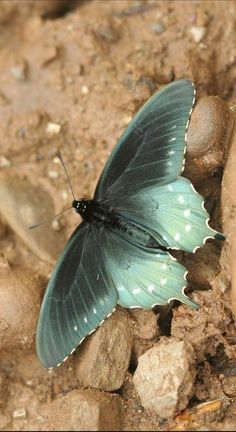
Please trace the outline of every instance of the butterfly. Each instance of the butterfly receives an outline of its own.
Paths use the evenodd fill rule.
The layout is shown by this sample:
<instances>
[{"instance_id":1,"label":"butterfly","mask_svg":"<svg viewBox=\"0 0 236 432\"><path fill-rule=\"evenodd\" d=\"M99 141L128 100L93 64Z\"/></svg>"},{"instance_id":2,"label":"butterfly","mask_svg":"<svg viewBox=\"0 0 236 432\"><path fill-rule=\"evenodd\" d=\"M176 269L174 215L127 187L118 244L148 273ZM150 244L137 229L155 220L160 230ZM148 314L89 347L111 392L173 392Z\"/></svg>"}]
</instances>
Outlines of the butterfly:
<instances>
[{"instance_id":1,"label":"butterfly","mask_svg":"<svg viewBox=\"0 0 236 432\"><path fill-rule=\"evenodd\" d=\"M179 249L189 252L194 252L209 238L224 239L223 235L208 226L209 215L204 207L204 200L196 191L189 180L181 176L184 166L187 130L195 99L195 88L190 80L177 80L153 95L138 112L122 135L107 161L99 180L92 200L74 200L72 204L76 212L82 216L83 221L72 234L55 267L44 296L37 327L36 340L37 354L42 364L48 368L59 366L75 350L78 345L113 313L117 304L127 308L139 308L150 309L157 305L162 305L176 299L193 308L199 307L185 295L187 270L170 253L170 249Z\"/></svg>"}]
</instances>

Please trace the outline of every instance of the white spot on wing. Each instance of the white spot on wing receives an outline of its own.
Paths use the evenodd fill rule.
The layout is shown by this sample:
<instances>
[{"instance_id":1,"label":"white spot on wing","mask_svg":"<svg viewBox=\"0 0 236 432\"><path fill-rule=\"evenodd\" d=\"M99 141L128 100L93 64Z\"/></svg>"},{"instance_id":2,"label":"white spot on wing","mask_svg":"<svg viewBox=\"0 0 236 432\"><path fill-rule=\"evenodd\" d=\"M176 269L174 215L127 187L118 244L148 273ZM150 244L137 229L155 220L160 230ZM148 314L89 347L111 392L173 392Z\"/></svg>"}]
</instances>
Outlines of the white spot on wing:
<instances>
[{"instance_id":1,"label":"white spot on wing","mask_svg":"<svg viewBox=\"0 0 236 432\"><path fill-rule=\"evenodd\" d=\"M176 153L175 152L174 150L170 150L169 152L168 150L168 155L172 155Z\"/></svg>"},{"instance_id":2,"label":"white spot on wing","mask_svg":"<svg viewBox=\"0 0 236 432\"><path fill-rule=\"evenodd\" d=\"M166 263L164 263L163 265L162 263L161 270L165 270L163 271L167 270L168 267Z\"/></svg>"},{"instance_id":3,"label":"white spot on wing","mask_svg":"<svg viewBox=\"0 0 236 432\"><path fill-rule=\"evenodd\" d=\"M87 322L87 317L84 317L84 322L87 323L88 321Z\"/></svg>"},{"instance_id":4,"label":"white spot on wing","mask_svg":"<svg viewBox=\"0 0 236 432\"><path fill-rule=\"evenodd\" d=\"M169 191L173 191L173 189L172 185L168 185L168 189Z\"/></svg>"},{"instance_id":5,"label":"white spot on wing","mask_svg":"<svg viewBox=\"0 0 236 432\"><path fill-rule=\"evenodd\" d=\"M191 224L187 224L185 227L185 231L188 232L190 231L192 227Z\"/></svg>"},{"instance_id":6,"label":"white spot on wing","mask_svg":"<svg viewBox=\"0 0 236 432\"><path fill-rule=\"evenodd\" d=\"M140 288L135 288L132 290L133 294L140 294L141 290Z\"/></svg>"},{"instance_id":7,"label":"white spot on wing","mask_svg":"<svg viewBox=\"0 0 236 432\"><path fill-rule=\"evenodd\" d=\"M151 293L155 291L155 285L154 284L150 284L148 287L148 291Z\"/></svg>"},{"instance_id":8,"label":"white spot on wing","mask_svg":"<svg viewBox=\"0 0 236 432\"><path fill-rule=\"evenodd\" d=\"M162 277L160 280L160 284L163 285L165 285L167 281L166 277Z\"/></svg>"},{"instance_id":9,"label":"white spot on wing","mask_svg":"<svg viewBox=\"0 0 236 432\"><path fill-rule=\"evenodd\" d=\"M177 241L180 239L180 233L177 232L174 237L174 240Z\"/></svg>"},{"instance_id":10,"label":"white spot on wing","mask_svg":"<svg viewBox=\"0 0 236 432\"><path fill-rule=\"evenodd\" d=\"M184 215L187 219L190 215L191 213L191 210L189 209L185 209L184 211Z\"/></svg>"},{"instance_id":11,"label":"white spot on wing","mask_svg":"<svg viewBox=\"0 0 236 432\"><path fill-rule=\"evenodd\" d=\"M94 306L93 308L93 313L96 314L97 312L96 308Z\"/></svg>"},{"instance_id":12,"label":"white spot on wing","mask_svg":"<svg viewBox=\"0 0 236 432\"><path fill-rule=\"evenodd\" d=\"M75 332L76 331L78 330L78 329L77 325L76 325L73 327Z\"/></svg>"},{"instance_id":13,"label":"white spot on wing","mask_svg":"<svg viewBox=\"0 0 236 432\"><path fill-rule=\"evenodd\" d=\"M183 204L185 202L184 197L183 195L178 195L178 201Z\"/></svg>"}]
</instances>

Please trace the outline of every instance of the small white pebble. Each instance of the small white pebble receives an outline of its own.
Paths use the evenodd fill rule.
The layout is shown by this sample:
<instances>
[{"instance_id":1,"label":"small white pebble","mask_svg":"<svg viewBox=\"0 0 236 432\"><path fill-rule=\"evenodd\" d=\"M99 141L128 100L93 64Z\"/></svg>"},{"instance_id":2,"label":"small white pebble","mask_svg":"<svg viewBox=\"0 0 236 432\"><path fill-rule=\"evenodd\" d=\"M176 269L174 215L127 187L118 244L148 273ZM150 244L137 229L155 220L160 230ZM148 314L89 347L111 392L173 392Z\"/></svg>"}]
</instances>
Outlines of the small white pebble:
<instances>
[{"instance_id":1,"label":"small white pebble","mask_svg":"<svg viewBox=\"0 0 236 432\"><path fill-rule=\"evenodd\" d=\"M0 168L6 168L11 166L11 161L4 157L5 156L0 156Z\"/></svg>"},{"instance_id":2,"label":"small white pebble","mask_svg":"<svg viewBox=\"0 0 236 432\"><path fill-rule=\"evenodd\" d=\"M26 418L26 409L24 408L18 408L20 409L16 409L13 413L13 418L18 419Z\"/></svg>"},{"instance_id":3,"label":"small white pebble","mask_svg":"<svg viewBox=\"0 0 236 432\"><path fill-rule=\"evenodd\" d=\"M49 135L53 136L51 135L56 135L60 133L61 129L61 125L56 123L50 122L49 122L46 127L46 131Z\"/></svg>"},{"instance_id":4,"label":"small white pebble","mask_svg":"<svg viewBox=\"0 0 236 432\"><path fill-rule=\"evenodd\" d=\"M192 26L190 30L191 33L195 42L200 42L202 40L206 33L206 28L203 26Z\"/></svg>"},{"instance_id":5,"label":"small white pebble","mask_svg":"<svg viewBox=\"0 0 236 432\"><path fill-rule=\"evenodd\" d=\"M54 179L58 178L59 175L57 171L53 170L49 170L48 173L48 175L49 177Z\"/></svg>"},{"instance_id":6,"label":"small white pebble","mask_svg":"<svg viewBox=\"0 0 236 432\"><path fill-rule=\"evenodd\" d=\"M83 95L87 95L89 93L89 89L86 85L82 85L81 88L81 92Z\"/></svg>"},{"instance_id":7,"label":"small white pebble","mask_svg":"<svg viewBox=\"0 0 236 432\"><path fill-rule=\"evenodd\" d=\"M68 196L68 192L64 190L61 192L61 196L63 200L67 200Z\"/></svg>"},{"instance_id":8,"label":"small white pebble","mask_svg":"<svg viewBox=\"0 0 236 432\"><path fill-rule=\"evenodd\" d=\"M56 231L57 232L61 230L62 228L62 226L60 222L58 222L60 221L56 219L52 221L52 227L53 231Z\"/></svg>"},{"instance_id":9,"label":"small white pebble","mask_svg":"<svg viewBox=\"0 0 236 432\"><path fill-rule=\"evenodd\" d=\"M61 162L58 156L55 156L53 159L53 163L56 164L60 164Z\"/></svg>"},{"instance_id":10,"label":"small white pebble","mask_svg":"<svg viewBox=\"0 0 236 432\"><path fill-rule=\"evenodd\" d=\"M131 121L132 120L132 116L127 115L127 116L124 117L123 120L124 125L128 125Z\"/></svg>"}]
</instances>

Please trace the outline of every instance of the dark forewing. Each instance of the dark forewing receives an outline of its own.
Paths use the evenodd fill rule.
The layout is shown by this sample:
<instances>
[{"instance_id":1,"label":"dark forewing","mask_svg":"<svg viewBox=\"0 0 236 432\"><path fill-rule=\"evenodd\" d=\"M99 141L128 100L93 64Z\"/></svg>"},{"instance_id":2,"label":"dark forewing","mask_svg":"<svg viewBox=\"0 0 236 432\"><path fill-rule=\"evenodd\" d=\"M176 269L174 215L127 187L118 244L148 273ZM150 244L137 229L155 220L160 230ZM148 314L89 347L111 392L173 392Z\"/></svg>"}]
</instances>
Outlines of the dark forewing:
<instances>
[{"instance_id":1,"label":"dark forewing","mask_svg":"<svg viewBox=\"0 0 236 432\"><path fill-rule=\"evenodd\" d=\"M48 368L57 366L64 361L67 357L87 335L97 328L106 317L113 312L117 302L117 296L116 291L102 260L100 238L100 231L95 227L82 223L75 231L71 237L57 264L49 283L43 302L38 323L36 340L38 356L44 366Z\"/></svg>"},{"instance_id":2,"label":"dark forewing","mask_svg":"<svg viewBox=\"0 0 236 432\"><path fill-rule=\"evenodd\" d=\"M160 184L166 184L176 179L181 173L183 167L183 163L185 147L185 137L188 120L194 103L195 93L194 87L192 82L188 80L179 80L170 84L163 89L152 96L136 115L123 134L118 142L106 164L97 186L94 198L98 200L105 200L114 194L122 199L123 194L132 195L141 189Z\"/></svg>"}]
</instances>

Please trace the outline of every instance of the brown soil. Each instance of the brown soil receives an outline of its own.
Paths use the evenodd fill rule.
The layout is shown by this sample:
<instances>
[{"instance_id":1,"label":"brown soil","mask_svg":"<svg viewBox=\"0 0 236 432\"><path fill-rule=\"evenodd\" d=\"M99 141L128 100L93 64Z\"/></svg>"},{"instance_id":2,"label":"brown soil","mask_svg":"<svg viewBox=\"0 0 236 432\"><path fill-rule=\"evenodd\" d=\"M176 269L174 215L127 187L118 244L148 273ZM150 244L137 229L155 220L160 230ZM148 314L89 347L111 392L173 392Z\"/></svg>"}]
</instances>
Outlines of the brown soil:
<instances>
[{"instance_id":1,"label":"brown soil","mask_svg":"<svg viewBox=\"0 0 236 432\"><path fill-rule=\"evenodd\" d=\"M40 298L62 239L67 238L79 222L78 217L71 211L62 216L58 225L50 225L50 244L42 226L41 236L47 239L37 247L37 242L24 231L17 216L20 206L28 199L32 206L25 214L33 224L32 216L50 217L53 211L58 212L71 205L71 195L63 170L56 157L57 150L60 149L71 176L76 196L91 197L103 166L112 148L136 111L153 92L175 79L190 78L196 84L199 109L192 124L191 141L200 145L190 147L186 167L186 174L205 197L214 228L222 229L221 206L223 210L225 230L229 237L221 252L222 243L209 242L193 256L180 255L189 269L189 286L192 297L201 304L201 312L197 316L185 307L175 304L173 312L168 308L157 309L159 330L151 312L141 316L129 314L135 332L129 370L122 385L113 392L101 392L101 403L104 420L92 427L99 430L170 430L236 430L236 361L235 306L232 313L231 279L236 293L233 266L236 258L235 235L235 172L232 154L229 160L223 200L221 204L221 183L231 138L236 91L236 66L235 31L236 3L232 1L153 1L117 0L105 1L7 0L1 1L0 78L0 170L6 178L14 178L18 186L12 195L18 206L10 208L9 214L3 209L4 201L0 206L0 288L2 295L0 310L1 357L0 364L0 430L38 430L74 428L80 430L76 422L70 424L56 401L59 397L71 394L76 399L74 391L81 389L80 397L93 401L93 391L83 389L78 376L80 369L74 365L76 355L58 369L48 372L40 366L35 354L34 337ZM132 378L140 356L158 342L159 338L170 338L190 342L195 354L195 379L186 410L173 419L163 420L156 413L143 408L135 389ZM29 193L26 197L17 192L21 183L27 191L43 190L42 201L34 202ZM109 414L107 394L115 407L119 398L118 421L115 415L111 424L104 418ZM62 423L52 415L55 406ZM215 125L214 130L209 129L208 121ZM37 207L47 207L44 214ZM43 422L43 415L50 420ZM4 193L0 189L0 200Z\"/></svg>"}]
</instances>

